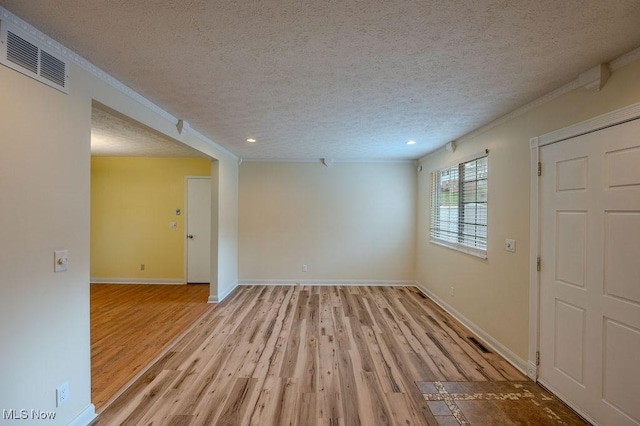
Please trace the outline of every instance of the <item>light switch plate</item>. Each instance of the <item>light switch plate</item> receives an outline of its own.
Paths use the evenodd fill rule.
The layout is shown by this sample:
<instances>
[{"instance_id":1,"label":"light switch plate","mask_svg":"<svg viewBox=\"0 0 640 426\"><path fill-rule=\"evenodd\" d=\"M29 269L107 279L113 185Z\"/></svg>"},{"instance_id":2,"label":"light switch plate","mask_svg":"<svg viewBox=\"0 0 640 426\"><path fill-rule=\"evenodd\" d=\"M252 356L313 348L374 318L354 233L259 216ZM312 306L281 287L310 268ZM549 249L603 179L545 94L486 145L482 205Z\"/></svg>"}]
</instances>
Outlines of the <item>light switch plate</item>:
<instances>
[{"instance_id":1,"label":"light switch plate","mask_svg":"<svg viewBox=\"0 0 640 426\"><path fill-rule=\"evenodd\" d=\"M170 221L169 223L169 227L172 229L176 229L177 227L177 222L173 221Z\"/></svg>"},{"instance_id":2,"label":"light switch plate","mask_svg":"<svg viewBox=\"0 0 640 426\"><path fill-rule=\"evenodd\" d=\"M68 250L55 250L54 253L54 272L59 272L68 270L68 259L69 257Z\"/></svg>"},{"instance_id":3,"label":"light switch plate","mask_svg":"<svg viewBox=\"0 0 640 426\"><path fill-rule=\"evenodd\" d=\"M505 242L505 250L511 252L515 252L516 250L516 241L513 239L506 239Z\"/></svg>"}]
</instances>

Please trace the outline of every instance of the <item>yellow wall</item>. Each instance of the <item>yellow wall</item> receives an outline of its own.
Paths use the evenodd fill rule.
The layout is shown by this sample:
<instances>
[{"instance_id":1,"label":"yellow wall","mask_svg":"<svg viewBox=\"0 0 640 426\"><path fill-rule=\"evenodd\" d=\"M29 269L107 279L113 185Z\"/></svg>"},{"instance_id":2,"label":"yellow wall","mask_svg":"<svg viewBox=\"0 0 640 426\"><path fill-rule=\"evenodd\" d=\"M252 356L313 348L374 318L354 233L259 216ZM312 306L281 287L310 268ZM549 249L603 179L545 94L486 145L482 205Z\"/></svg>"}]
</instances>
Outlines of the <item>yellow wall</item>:
<instances>
[{"instance_id":1,"label":"yellow wall","mask_svg":"<svg viewBox=\"0 0 640 426\"><path fill-rule=\"evenodd\" d=\"M112 278L118 280L137 279L143 281L156 279L163 280L184 280L184 224L185 176L209 176L211 172L211 160L203 158L91 157L91 277L103 281ZM175 229L168 227L171 221L178 223ZM184 213L176 217L176 207ZM140 264L145 264L145 270L141 270Z\"/></svg>"},{"instance_id":2,"label":"yellow wall","mask_svg":"<svg viewBox=\"0 0 640 426\"><path fill-rule=\"evenodd\" d=\"M640 62L635 62L616 71L599 93L580 88L503 123L460 145L454 153L441 151L422 160L423 170L418 177L418 234L417 279L419 285L433 293L502 345L522 367L527 357L529 332L528 321L530 201L530 156L529 139L640 101ZM491 150L489 161L489 184L488 259L484 260L429 243L429 172L461 160L485 149ZM503 249L505 237L517 240L517 251L511 254ZM455 296L450 296L450 286L455 286Z\"/></svg>"}]
</instances>

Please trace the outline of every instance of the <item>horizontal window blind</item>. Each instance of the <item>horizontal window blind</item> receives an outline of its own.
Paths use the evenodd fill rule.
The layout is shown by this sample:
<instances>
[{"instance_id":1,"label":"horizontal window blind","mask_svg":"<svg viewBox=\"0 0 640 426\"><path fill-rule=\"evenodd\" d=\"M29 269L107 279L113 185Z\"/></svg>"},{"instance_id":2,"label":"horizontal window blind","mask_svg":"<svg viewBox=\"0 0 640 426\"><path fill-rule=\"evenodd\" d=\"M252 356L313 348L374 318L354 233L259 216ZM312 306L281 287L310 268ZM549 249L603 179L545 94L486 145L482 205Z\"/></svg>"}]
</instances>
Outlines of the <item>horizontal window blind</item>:
<instances>
[{"instance_id":1,"label":"horizontal window blind","mask_svg":"<svg viewBox=\"0 0 640 426\"><path fill-rule=\"evenodd\" d=\"M432 173L430 236L430 241L486 258L487 248L487 212L488 156L483 156L470 161L464 162Z\"/></svg>"}]
</instances>

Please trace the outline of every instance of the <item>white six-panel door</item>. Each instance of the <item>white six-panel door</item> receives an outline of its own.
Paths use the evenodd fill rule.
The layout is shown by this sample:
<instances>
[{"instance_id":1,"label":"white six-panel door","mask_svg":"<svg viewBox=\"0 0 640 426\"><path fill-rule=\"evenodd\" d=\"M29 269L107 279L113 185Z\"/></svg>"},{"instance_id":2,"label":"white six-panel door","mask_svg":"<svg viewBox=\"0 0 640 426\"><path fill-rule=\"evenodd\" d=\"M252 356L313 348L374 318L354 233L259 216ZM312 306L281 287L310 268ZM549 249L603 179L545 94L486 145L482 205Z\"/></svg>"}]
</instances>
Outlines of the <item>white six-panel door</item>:
<instances>
[{"instance_id":1,"label":"white six-panel door","mask_svg":"<svg viewBox=\"0 0 640 426\"><path fill-rule=\"evenodd\" d=\"M597 423L603 425L640 425L640 119L543 147L539 151L543 169L540 184L541 273L540 278L540 354L539 381Z\"/></svg>"}]
</instances>

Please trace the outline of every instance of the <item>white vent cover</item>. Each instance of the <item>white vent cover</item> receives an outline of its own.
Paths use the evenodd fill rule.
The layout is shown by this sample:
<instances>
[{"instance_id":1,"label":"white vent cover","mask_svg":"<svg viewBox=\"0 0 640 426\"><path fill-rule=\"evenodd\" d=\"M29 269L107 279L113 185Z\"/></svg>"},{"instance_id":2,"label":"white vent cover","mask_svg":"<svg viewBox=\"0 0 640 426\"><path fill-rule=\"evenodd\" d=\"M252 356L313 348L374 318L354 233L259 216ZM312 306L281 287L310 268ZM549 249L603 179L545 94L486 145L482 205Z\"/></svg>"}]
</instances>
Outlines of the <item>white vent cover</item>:
<instances>
[{"instance_id":1,"label":"white vent cover","mask_svg":"<svg viewBox=\"0 0 640 426\"><path fill-rule=\"evenodd\" d=\"M38 46L35 41L29 36L5 21L0 21L0 63L65 93L68 93L68 65L66 61Z\"/></svg>"}]
</instances>

